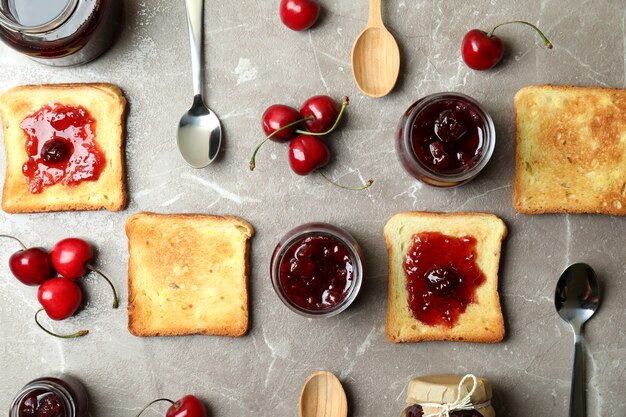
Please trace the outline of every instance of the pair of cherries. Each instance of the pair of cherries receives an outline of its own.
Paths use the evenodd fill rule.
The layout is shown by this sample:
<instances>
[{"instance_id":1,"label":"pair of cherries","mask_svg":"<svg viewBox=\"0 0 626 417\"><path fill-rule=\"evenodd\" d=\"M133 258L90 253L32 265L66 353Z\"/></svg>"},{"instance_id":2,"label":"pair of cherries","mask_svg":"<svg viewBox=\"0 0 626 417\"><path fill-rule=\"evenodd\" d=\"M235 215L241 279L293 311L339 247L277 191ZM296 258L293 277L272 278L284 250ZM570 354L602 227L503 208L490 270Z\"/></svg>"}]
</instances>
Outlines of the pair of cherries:
<instances>
[{"instance_id":1,"label":"pair of cherries","mask_svg":"<svg viewBox=\"0 0 626 417\"><path fill-rule=\"evenodd\" d=\"M62 338L72 338L86 335L88 331L84 330L68 335L61 335L51 332L39 323L38 316L41 311L45 311L50 318L57 321L64 320L74 315L81 305L83 296L82 291L76 281L90 271L96 272L106 280L112 289L114 299L113 308L118 308L118 300L116 291L110 280L100 271L92 265L94 254L92 246L87 242L78 238L69 238L59 241L50 252L40 247L27 248L19 239L8 235L0 235L0 237L5 237L13 239L21 245L22 249L12 254L9 260L9 267L13 275L22 283L29 286L39 286L37 296L42 308L35 313L35 320L39 327L51 335Z\"/></svg>"}]
</instances>

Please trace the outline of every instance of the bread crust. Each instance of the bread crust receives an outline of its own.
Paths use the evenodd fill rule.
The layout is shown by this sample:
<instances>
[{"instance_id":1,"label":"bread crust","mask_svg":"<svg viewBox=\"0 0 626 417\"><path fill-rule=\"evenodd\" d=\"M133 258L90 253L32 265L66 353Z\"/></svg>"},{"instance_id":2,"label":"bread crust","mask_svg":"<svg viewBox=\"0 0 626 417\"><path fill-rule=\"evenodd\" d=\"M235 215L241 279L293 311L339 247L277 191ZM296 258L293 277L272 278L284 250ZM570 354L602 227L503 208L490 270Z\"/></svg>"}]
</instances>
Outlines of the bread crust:
<instances>
[{"instance_id":1,"label":"bread crust","mask_svg":"<svg viewBox=\"0 0 626 417\"><path fill-rule=\"evenodd\" d=\"M501 308L498 289L499 284L498 273L502 242L506 238L508 231L503 221L493 214L464 212L453 213L415 212L396 213L385 225L384 234L388 256L388 291L385 332L388 340L393 343L400 343L430 341L444 341L490 343L497 343L503 340L505 333L504 321ZM396 300L395 294L396 286L401 284L402 294L406 295L406 276L402 267L397 274L395 260L399 254L394 239L396 237L392 228L395 223L411 219L429 220L432 225L426 228L412 229L411 236L419 232L431 231L447 234L445 225L451 221L459 221L463 223L472 223L468 229L480 227L482 233L490 236L497 245L497 250L490 264L490 271L483 271L491 288L486 296L488 300L483 299L477 292L478 302L469 306L452 329L445 326L429 326L420 322L412 316L408 308L406 296L401 297L401 300ZM471 327L465 322L468 316L478 317L482 315L489 315L489 329ZM473 235L477 240L477 261L486 256L481 251L481 238L468 231L462 232L463 226L452 227L459 236ZM483 303L490 303L490 308L485 312ZM404 334L398 335L401 329ZM490 232L489 227L494 228Z\"/></svg>"},{"instance_id":2,"label":"bread crust","mask_svg":"<svg viewBox=\"0 0 626 417\"><path fill-rule=\"evenodd\" d=\"M121 89L115 85L104 83L67 83L60 84L26 85L12 88L0 96L0 116L3 122L5 149L6 173L3 189L2 208L6 213L29 213L63 211L100 210L121 211L126 207L128 199L126 188L126 174L124 153L126 106L127 102ZM60 102L64 104L83 105L96 119L97 129L103 128L102 118L107 118L105 132L97 136L96 140L103 151L107 162L98 180L83 182L75 186L65 186L59 183L48 187L40 194L31 194L21 170L26 155L23 143L24 133L9 128L19 124L23 118L45 105ZM103 136L107 138L107 143L102 143Z\"/></svg>"},{"instance_id":3,"label":"bread crust","mask_svg":"<svg viewBox=\"0 0 626 417\"><path fill-rule=\"evenodd\" d=\"M249 286L249 261L250 239L254 234L254 229L251 224L235 216L222 216L202 214L162 214L147 212L139 212L129 217L125 227L128 238L129 261L128 272L128 328L131 334L142 337L162 336L206 335L236 337L241 337L247 333L249 324L248 290ZM199 224L225 225L243 229L244 245L241 262L243 262L242 289L243 309L228 323L203 326L188 322L184 325L178 325L152 326L149 322L151 318L145 315L140 311L141 303L145 301L137 297L142 290L137 284L139 272L150 273L147 265L142 265L135 255L135 247L144 236L146 220L155 229L161 228L165 230L169 225L176 224ZM180 251L184 252L192 249L185 242L177 246ZM156 242L158 248L154 250L161 253L167 249L163 247L164 242ZM221 277L225 279L237 279L237 277ZM207 243L195 241L196 244Z\"/></svg>"},{"instance_id":4,"label":"bread crust","mask_svg":"<svg viewBox=\"0 0 626 417\"><path fill-rule=\"evenodd\" d=\"M605 214L619 216L626 216L626 176L609 190L605 192L598 192L592 195L588 194L570 203L566 198L561 197L551 189L542 195L528 189L523 182L524 154L522 150L522 141L529 140L523 135L522 126L526 121L521 115L523 106L527 105L524 101L528 94L545 94L557 92L575 93L582 100L595 95L612 95L626 101L626 90L617 88L599 87L583 87L570 85L556 86L547 84L543 85L524 87L516 93L514 101L515 130L516 134L515 147L515 171L512 184L512 203L515 210L520 213L525 214L563 213L580 214ZM573 193L582 193L589 188L588 184L573 178ZM560 115L546 115L546 108L542 113L543 119L558 123ZM571 179L574 169L567 171L563 169L562 178ZM622 150L616 149L616 153L626 155L626 144ZM626 118L625 120L622 133L626 135ZM626 156L622 156L622 163L626 167ZM535 202L529 203L528 196L534 197ZM595 109L587 107L584 112L591 112ZM546 165L550 164L551 159L546 157ZM606 166L606 172L611 170L611 166ZM572 118L568 116L568 122L572 123ZM583 175L589 172L580 172L579 176ZM543 170L543 164L538 168Z\"/></svg>"}]
</instances>

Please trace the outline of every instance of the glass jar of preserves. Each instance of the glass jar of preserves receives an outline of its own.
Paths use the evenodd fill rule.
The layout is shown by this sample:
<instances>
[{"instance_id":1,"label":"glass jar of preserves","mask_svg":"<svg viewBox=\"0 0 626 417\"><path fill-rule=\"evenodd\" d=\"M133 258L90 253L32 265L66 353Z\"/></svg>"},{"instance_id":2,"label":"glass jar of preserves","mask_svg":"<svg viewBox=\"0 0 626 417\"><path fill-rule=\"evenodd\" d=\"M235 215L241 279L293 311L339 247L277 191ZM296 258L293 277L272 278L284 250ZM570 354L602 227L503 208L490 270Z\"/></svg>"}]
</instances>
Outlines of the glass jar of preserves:
<instances>
[{"instance_id":1,"label":"glass jar of preserves","mask_svg":"<svg viewBox=\"0 0 626 417\"><path fill-rule=\"evenodd\" d=\"M41 63L56 66L71 66L84 64L97 58L109 48L116 39L121 28L123 0L0 0L0 39L12 48Z\"/></svg>"},{"instance_id":2,"label":"glass jar of preserves","mask_svg":"<svg viewBox=\"0 0 626 417\"><path fill-rule=\"evenodd\" d=\"M74 378L66 375L38 378L25 385L15 397L9 409L9 417L31 417L37 415L44 415L43 412L50 413L45 415L65 417L86 417L88 414L88 399L86 391L81 382Z\"/></svg>"}]
</instances>

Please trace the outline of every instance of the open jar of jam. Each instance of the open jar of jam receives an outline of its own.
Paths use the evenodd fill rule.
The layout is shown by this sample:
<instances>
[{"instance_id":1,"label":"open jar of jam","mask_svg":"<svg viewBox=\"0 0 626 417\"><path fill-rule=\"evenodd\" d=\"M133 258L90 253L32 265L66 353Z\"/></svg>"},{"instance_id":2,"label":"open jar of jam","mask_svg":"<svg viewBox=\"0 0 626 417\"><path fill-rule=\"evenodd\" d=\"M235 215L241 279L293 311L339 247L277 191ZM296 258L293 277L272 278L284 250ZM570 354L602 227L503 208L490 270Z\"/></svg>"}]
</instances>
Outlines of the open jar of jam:
<instances>
[{"instance_id":1,"label":"open jar of jam","mask_svg":"<svg viewBox=\"0 0 626 417\"><path fill-rule=\"evenodd\" d=\"M65 375L39 378L28 383L15 397L10 407L9 413L9 417L86 417L88 414L88 399L86 391L83 385L75 378Z\"/></svg>"},{"instance_id":2,"label":"open jar of jam","mask_svg":"<svg viewBox=\"0 0 626 417\"><path fill-rule=\"evenodd\" d=\"M363 275L363 258L359 245L349 233L335 226L324 223L308 223L291 230L279 242L272 256L270 274L274 289L283 303L292 310L306 317L328 317L336 315L345 310L354 301L360 289Z\"/></svg>"},{"instance_id":3,"label":"open jar of jam","mask_svg":"<svg viewBox=\"0 0 626 417\"><path fill-rule=\"evenodd\" d=\"M461 185L473 179L487 164L495 147L495 128L491 117L480 104L470 97L459 93L437 93L423 98L412 104L402 117L397 134L396 149L399 160L408 173L424 183L438 187L452 187Z\"/></svg>"},{"instance_id":4,"label":"open jar of jam","mask_svg":"<svg viewBox=\"0 0 626 417\"><path fill-rule=\"evenodd\" d=\"M123 0L0 0L0 39L14 49L41 63L56 66L71 66L83 64L93 60L106 51L116 39L121 27Z\"/></svg>"}]
</instances>

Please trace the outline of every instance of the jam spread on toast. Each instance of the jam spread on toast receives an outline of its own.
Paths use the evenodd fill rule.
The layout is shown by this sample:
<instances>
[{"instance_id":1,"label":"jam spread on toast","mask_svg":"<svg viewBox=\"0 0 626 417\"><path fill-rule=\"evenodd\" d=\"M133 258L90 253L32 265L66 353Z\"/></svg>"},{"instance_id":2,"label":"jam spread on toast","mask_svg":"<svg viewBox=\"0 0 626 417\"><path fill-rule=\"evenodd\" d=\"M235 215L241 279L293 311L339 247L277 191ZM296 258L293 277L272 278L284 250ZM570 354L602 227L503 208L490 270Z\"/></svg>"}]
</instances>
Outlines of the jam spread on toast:
<instances>
[{"instance_id":1,"label":"jam spread on toast","mask_svg":"<svg viewBox=\"0 0 626 417\"><path fill-rule=\"evenodd\" d=\"M20 126L27 136L25 147L29 159L23 164L23 173L27 179L30 193L40 193L47 187L59 183L67 186L76 185L84 181L94 181L98 179L105 165L105 157L95 140L96 130L96 121L85 108L58 104L44 106L27 117L21 122Z\"/></svg>"},{"instance_id":2,"label":"jam spread on toast","mask_svg":"<svg viewBox=\"0 0 626 417\"><path fill-rule=\"evenodd\" d=\"M287 298L296 305L309 310L325 310L336 306L346 298L354 284L354 275L353 260L348 249L341 242L327 235L315 235L306 237L295 242L288 248L280 264L280 283Z\"/></svg>"},{"instance_id":3,"label":"jam spread on toast","mask_svg":"<svg viewBox=\"0 0 626 417\"><path fill-rule=\"evenodd\" d=\"M486 277L479 267L476 262L476 239L470 236L460 238L448 236L434 232L425 232L413 235L413 243L405 257L404 268L407 277L408 305L413 317L429 326L440 325L453 327L461 314L465 311L468 305L476 301L475 296L476 289L486 281Z\"/></svg>"},{"instance_id":4,"label":"jam spread on toast","mask_svg":"<svg viewBox=\"0 0 626 417\"><path fill-rule=\"evenodd\" d=\"M411 140L414 153L420 162L435 172L443 174L468 170L476 165L483 152L483 124L478 112L471 103L455 99L448 99L435 102L427 106L415 116L411 132Z\"/></svg>"}]
</instances>

